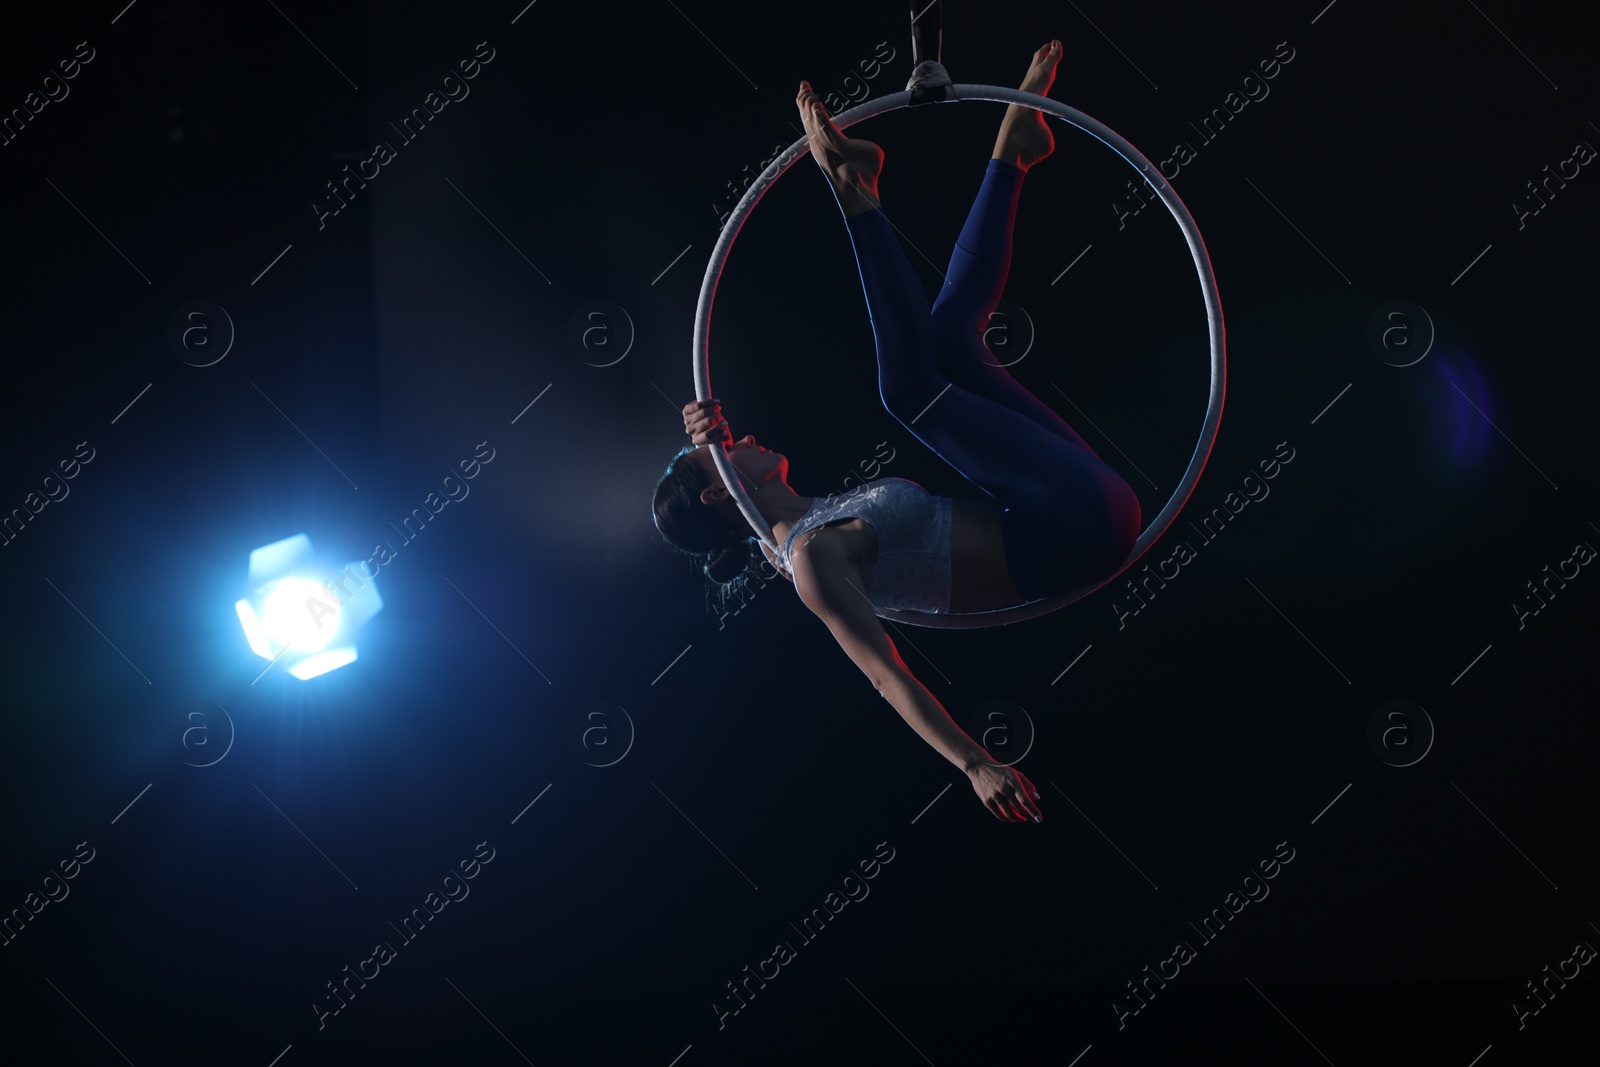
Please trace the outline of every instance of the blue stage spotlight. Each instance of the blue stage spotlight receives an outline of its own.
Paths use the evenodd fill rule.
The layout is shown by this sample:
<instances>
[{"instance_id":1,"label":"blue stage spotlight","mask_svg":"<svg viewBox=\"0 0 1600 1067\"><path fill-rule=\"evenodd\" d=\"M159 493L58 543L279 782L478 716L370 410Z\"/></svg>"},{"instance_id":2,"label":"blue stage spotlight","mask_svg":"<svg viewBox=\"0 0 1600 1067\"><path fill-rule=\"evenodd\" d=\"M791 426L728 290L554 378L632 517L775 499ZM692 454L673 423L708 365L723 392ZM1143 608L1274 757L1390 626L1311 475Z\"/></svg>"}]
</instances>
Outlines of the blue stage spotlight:
<instances>
[{"instance_id":1,"label":"blue stage spotlight","mask_svg":"<svg viewBox=\"0 0 1600 1067\"><path fill-rule=\"evenodd\" d=\"M354 637L357 630L384 606L373 579L359 577L361 563L346 565L338 575L316 562L308 536L300 534L251 551L249 577L252 592L234 605L252 651L268 660L283 659L287 672L304 681L357 660Z\"/></svg>"}]
</instances>

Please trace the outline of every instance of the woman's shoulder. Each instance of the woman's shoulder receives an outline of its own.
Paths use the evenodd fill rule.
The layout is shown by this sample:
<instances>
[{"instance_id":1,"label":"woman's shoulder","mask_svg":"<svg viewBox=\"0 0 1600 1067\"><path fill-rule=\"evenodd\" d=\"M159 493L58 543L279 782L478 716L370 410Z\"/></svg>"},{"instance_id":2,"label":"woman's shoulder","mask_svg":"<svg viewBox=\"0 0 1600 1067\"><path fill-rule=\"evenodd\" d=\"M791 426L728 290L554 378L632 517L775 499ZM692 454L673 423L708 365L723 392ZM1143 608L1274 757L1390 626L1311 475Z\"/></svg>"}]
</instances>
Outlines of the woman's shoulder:
<instances>
[{"instance_id":1,"label":"woman's shoulder","mask_svg":"<svg viewBox=\"0 0 1600 1067\"><path fill-rule=\"evenodd\" d=\"M858 517L837 514L837 509L814 507L787 536L780 554L775 554L763 541L758 543L763 554L775 570L793 583L797 570L835 564L842 550L853 556L853 528L867 525ZM827 498L818 498L818 504L824 503Z\"/></svg>"},{"instance_id":2,"label":"woman's shoulder","mask_svg":"<svg viewBox=\"0 0 1600 1067\"><path fill-rule=\"evenodd\" d=\"M797 565L831 567L851 564L859 553L859 541L863 531L870 530L870 526L857 516L842 516L825 523L820 523L807 529L797 536L789 549L788 556L792 571Z\"/></svg>"},{"instance_id":3,"label":"woman's shoulder","mask_svg":"<svg viewBox=\"0 0 1600 1067\"><path fill-rule=\"evenodd\" d=\"M855 560L858 554L841 532L830 528L819 528L816 537L808 537L803 545L797 545L790 557L790 571L787 576L801 600L815 613L821 615L816 598L820 590L838 587L841 581L860 586L859 567Z\"/></svg>"},{"instance_id":4,"label":"woman's shoulder","mask_svg":"<svg viewBox=\"0 0 1600 1067\"><path fill-rule=\"evenodd\" d=\"M765 542L757 540L758 547L772 569L789 581L793 581L792 573L781 564L779 558ZM793 565L791 556L790 567Z\"/></svg>"}]
</instances>

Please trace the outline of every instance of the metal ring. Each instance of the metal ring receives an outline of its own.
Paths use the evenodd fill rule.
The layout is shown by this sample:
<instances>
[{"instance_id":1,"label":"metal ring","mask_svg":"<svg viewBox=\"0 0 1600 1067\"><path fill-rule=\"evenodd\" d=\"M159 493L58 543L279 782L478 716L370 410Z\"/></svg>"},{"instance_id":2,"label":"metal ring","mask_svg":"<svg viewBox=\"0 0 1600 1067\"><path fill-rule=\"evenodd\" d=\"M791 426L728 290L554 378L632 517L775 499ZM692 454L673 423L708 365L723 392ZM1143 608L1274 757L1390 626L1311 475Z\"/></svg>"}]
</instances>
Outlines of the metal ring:
<instances>
[{"instance_id":1,"label":"metal ring","mask_svg":"<svg viewBox=\"0 0 1600 1067\"><path fill-rule=\"evenodd\" d=\"M1140 535L1123 566L1099 582L1052 597L992 611L942 614L878 609L880 617L914 625L942 628L980 628L1027 620L1062 608L1112 581L1140 558L1173 522L1197 483L1219 432L1226 382L1225 338L1220 298L1204 242L1193 218L1157 167L1121 136L1093 118L1053 100L1016 89L985 85L955 84L946 102L971 100L1018 104L1056 117L1094 136L1138 169L1179 224L1191 252L1205 302L1210 346L1210 392L1198 442L1183 476L1164 507ZM769 165L747 191L726 222L707 264L696 310L692 344L696 394L698 400L711 399L708 344L711 312L717 285L736 236L755 205L783 172L809 151L807 138L802 137ZM764 543L775 551L779 549L772 531L741 486L724 447L711 449L711 455L738 509ZM865 102L831 119L842 130L869 118L913 104L912 91L902 91Z\"/></svg>"}]
</instances>

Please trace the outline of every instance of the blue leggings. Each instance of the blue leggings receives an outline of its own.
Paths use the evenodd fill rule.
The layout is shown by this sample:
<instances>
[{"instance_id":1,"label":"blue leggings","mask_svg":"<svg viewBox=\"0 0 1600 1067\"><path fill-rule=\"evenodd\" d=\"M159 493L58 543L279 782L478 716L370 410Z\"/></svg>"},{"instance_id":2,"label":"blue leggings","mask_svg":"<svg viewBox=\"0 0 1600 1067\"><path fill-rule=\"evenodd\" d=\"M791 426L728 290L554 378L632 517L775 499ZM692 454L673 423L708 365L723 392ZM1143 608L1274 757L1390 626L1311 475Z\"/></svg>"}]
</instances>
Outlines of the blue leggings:
<instances>
[{"instance_id":1,"label":"blue leggings","mask_svg":"<svg viewBox=\"0 0 1600 1067\"><path fill-rule=\"evenodd\" d=\"M992 496L1001 508L1007 568L1016 589L1031 601L1091 585L1114 573L1126 559L1142 527L1138 496L1055 411L1024 388L989 353L982 338L1003 289L1012 254L1012 234L1024 171L1007 162L992 158L951 258L945 286L932 307L881 208L845 218L855 252L876 343L881 398L887 410L919 440Z\"/></svg>"}]
</instances>

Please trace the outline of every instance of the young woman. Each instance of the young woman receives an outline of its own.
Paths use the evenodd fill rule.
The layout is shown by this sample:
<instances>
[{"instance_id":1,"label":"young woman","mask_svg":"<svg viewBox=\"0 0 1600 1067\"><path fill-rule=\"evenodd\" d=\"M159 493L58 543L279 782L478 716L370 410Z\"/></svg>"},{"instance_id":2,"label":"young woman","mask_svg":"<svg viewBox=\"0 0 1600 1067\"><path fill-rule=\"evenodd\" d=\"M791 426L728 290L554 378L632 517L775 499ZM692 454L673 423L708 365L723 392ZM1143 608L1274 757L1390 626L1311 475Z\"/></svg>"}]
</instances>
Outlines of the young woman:
<instances>
[{"instance_id":1,"label":"young woman","mask_svg":"<svg viewBox=\"0 0 1600 1067\"><path fill-rule=\"evenodd\" d=\"M744 571L759 543L731 498L708 450L725 446L747 492L781 544L777 554L760 547L878 690L928 743L966 772L979 799L1002 822L1041 821L1037 790L1021 772L998 763L962 730L907 668L878 620L877 607L937 613L995 610L1092 584L1115 572L1127 557L1142 527L1137 495L1062 419L987 355L981 336L1000 297L1009 266L1017 202L1024 173L1054 150L1053 136L1041 113L1018 105L1008 107L984 179L953 253L945 285L932 309L881 207L876 184L885 154L873 142L843 137L806 81L796 98L814 157L832 184L852 240L874 332L882 403L912 434L994 498L990 501L938 499L904 478L884 478L837 497L802 496L788 485L788 460L747 436L735 442L716 399L686 405L684 423L694 445L675 457L655 490L654 511L658 528L672 546L703 558L708 578L726 584ZM1021 90L1045 96L1052 84L1063 46L1054 41L1036 51Z\"/></svg>"}]
</instances>

